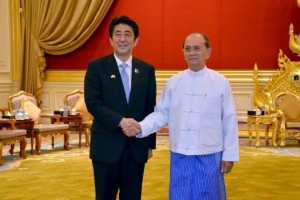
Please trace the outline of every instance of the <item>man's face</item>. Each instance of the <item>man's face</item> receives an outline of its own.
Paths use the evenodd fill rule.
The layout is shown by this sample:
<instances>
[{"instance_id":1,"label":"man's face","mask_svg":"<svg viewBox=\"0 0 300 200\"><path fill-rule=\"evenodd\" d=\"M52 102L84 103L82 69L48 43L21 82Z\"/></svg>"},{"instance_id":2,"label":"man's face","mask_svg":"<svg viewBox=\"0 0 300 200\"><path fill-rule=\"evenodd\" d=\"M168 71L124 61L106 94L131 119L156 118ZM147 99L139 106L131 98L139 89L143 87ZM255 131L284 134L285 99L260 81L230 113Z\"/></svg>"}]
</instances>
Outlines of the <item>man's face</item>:
<instances>
[{"instance_id":1,"label":"man's face","mask_svg":"<svg viewBox=\"0 0 300 200\"><path fill-rule=\"evenodd\" d=\"M191 34L186 38L183 50L184 58L186 62L190 69L194 71L198 71L202 69L206 64L206 61L209 57L211 52L211 48L207 48L205 45L205 41L202 35L198 34Z\"/></svg>"},{"instance_id":2,"label":"man's face","mask_svg":"<svg viewBox=\"0 0 300 200\"><path fill-rule=\"evenodd\" d=\"M132 54L132 52L134 48L137 44L138 40L138 38L134 39L134 35L133 31L131 27L125 24L119 24L115 26L113 33L112 38L110 38L110 43L114 50L114 52L121 60L123 59L127 60Z\"/></svg>"}]
</instances>

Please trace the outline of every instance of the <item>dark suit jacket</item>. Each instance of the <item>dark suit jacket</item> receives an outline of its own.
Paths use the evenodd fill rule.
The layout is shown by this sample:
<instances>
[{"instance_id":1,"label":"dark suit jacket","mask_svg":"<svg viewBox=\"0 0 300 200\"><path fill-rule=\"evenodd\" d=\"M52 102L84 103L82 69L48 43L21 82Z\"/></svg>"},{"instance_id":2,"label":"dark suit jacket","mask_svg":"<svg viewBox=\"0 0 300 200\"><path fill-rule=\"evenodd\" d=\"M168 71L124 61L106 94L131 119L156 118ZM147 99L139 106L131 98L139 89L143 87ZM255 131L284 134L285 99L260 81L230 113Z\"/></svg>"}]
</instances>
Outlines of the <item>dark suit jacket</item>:
<instances>
[{"instance_id":1,"label":"dark suit jacket","mask_svg":"<svg viewBox=\"0 0 300 200\"><path fill-rule=\"evenodd\" d=\"M115 163L120 157L124 148L125 140L129 140L130 146L137 162L143 163L147 162L148 148L154 149L156 146L156 135L153 134L148 137L140 139L133 137L128 138L123 134L119 124L123 117L128 117L140 121L155 109L156 97L156 84L154 67L142 61L135 58L132 59L132 77L130 98L127 104L122 82L116 61L113 54L112 54L93 61L89 63L85 78L84 89L85 101L89 112L93 115L94 119L91 131L91 135L90 158L96 161L108 163Z\"/></svg>"}]
</instances>

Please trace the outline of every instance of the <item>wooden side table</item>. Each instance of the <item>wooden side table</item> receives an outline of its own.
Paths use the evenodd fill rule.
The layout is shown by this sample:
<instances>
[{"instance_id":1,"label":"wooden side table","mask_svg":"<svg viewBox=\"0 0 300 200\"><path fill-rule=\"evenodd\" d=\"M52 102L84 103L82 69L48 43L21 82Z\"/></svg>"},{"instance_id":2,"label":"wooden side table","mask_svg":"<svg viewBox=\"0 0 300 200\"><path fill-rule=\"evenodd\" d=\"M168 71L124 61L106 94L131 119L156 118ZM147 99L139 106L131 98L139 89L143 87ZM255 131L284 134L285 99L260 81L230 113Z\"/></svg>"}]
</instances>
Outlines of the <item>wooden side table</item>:
<instances>
[{"instance_id":1,"label":"wooden side table","mask_svg":"<svg viewBox=\"0 0 300 200\"><path fill-rule=\"evenodd\" d=\"M79 112L77 115L71 115L65 116L61 116L60 121L65 124L69 124L69 130L71 130L73 126L70 125L70 123L74 123L78 124L78 128L77 129L79 133L79 148L81 148L81 136L83 129L82 120L82 116Z\"/></svg>"},{"instance_id":2,"label":"wooden side table","mask_svg":"<svg viewBox=\"0 0 300 200\"><path fill-rule=\"evenodd\" d=\"M248 119L247 120L249 137L248 140L248 145L251 145L252 143L252 129L251 125L253 124L255 125L256 137L256 147L259 147L260 143L259 138L259 124L265 124L266 126L265 133L265 137L266 145L270 144L269 143L268 138L268 134L270 126L271 124L273 127L272 140L273 146L277 146L277 132L278 122L278 118L277 114L271 114L267 115L248 115Z\"/></svg>"},{"instance_id":3,"label":"wooden side table","mask_svg":"<svg viewBox=\"0 0 300 200\"><path fill-rule=\"evenodd\" d=\"M16 129L25 129L26 131L26 137L31 139L31 155L33 155L34 132L34 123L35 121L30 119L26 119L24 120L16 120L16 121L15 125ZM1 126L9 129L10 128L10 124L8 123L2 123ZM11 147L10 152L12 153L14 148L14 144L12 144Z\"/></svg>"},{"instance_id":4,"label":"wooden side table","mask_svg":"<svg viewBox=\"0 0 300 200\"><path fill-rule=\"evenodd\" d=\"M26 136L28 138L30 138L31 144L31 155L33 155L33 151L34 137L34 125L35 121L31 119L27 119L23 120L16 120L16 124L15 125L17 129L25 129L27 133Z\"/></svg>"}]
</instances>

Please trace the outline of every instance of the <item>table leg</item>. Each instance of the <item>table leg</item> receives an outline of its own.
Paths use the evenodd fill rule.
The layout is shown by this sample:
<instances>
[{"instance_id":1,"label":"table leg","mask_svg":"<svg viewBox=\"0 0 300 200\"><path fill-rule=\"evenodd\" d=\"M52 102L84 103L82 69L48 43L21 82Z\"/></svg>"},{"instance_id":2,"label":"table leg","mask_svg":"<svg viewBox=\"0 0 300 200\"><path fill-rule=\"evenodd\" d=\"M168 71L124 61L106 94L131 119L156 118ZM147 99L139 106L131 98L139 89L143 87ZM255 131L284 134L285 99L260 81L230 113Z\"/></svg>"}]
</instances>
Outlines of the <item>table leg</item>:
<instances>
[{"instance_id":1,"label":"table leg","mask_svg":"<svg viewBox=\"0 0 300 200\"><path fill-rule=\"evenodd\" d=\"M79 122L79 129L78 127L79 135L79 148L81 148L81 137L83 129L82 124L82 122Z\"/></svg>"},{"instance_id":2,"label":"table leg","mask_svg":"<svg viewBox=\"0 0 300 200\"><path fill-rule=\"evenodd\" d=\"M26 146L27 142L26 137L23 137L21 141L20 142L20 157L24 159L26 159Z\"/></svg>"},{"instance_id":3,"label":"table leg","mask_svg":"<svg viewBox=\"0 0 300 200\"><path fill-rule=\"evenodd\" d=\"M277 135L278 121L279 120L275 119L272 125L273 125L273 133L272 138L273 146L275 146L276 148L277 144Z\"/></svg>"},{"instance_id":4,"label":"table leg","mask_svg":"<svg viewBox=\"0 0 300 200\"><path fill-rule=\"evenodd\" d=\"M69 150L69 145L70 131L66 131L64 134L64 148L65 150Z\"/></svg>"},{"instance_id":5,"label":"table leg","mask_svg":"<svg viewBox=\"0 0 300 200\"><path fill-rule=\"evenodd\" d=\"M52 143L52 149L54 149L54 137L53 135L51 141L52 141L51 145Z\"/></svg>"},{"instance_id":6,"label":"table leg","mask_svg":"<svg viewBox=\"0 0 300 200\"><path fill-rule=\"evenodd\" d=\"M40 155L41 153L41 134L37 134L36 137L36 151L37 155Z\"/></svg>"},{"instance_id":7,"label":"table leg","mask_svg":"<svg viewBox=\"0 0 300 200\"><path fill-rule=\"evenodd\" d=\"M257 120L255 123L256 137L256 147L259 147L260 143L259 132L259 123Z\"/></svg>"},{"instance_id":8,"label":"table leg","mask_svg":"<svg viewBox=\"0 0 300 200\"><path fill-rule=\"evenodd\" d=\"M86 146L89 147L90 141L89 143L90 135L90 131L87 127L85 130L86 140Z\"/></svg>"},{"instance_id":9,"label":"table leg","mask_svg":"<svg viewBox=\"0 0 300 200\"><path fill-rule=\"evenodd\" d=\"M248 135L249 133L248 140L248 145L251 145L252 143L252 133L251 124L248 120L247 125L248 123Z\"/></svg>"},{"instance_id":10,"label":"table leg","mask_svg":"<svg viewBox=\"0 0 300 200\"><path fill-rule=\"evenodd\" d=\"M10 154L13 155L14 148L14 144L11 144L11 147L9 151Z\"/></svg>"},{"instance_id":11,"label":"table leg","mask_svg":"<svg viewBox=\"0 0 300 200\"><path fill-rule=\"evenodd\" d=\"M3 164L2 156L3 146L2 142L0 142L0 165Z\"/></svg>"},{"instance_id":12,"label":"table leg","mask_svg":"<svg viewBox=\"0 0 300 200\"><path fill-rule=\"evenodd\" d=\"M269 130L270 125L268 124L266 125L265 134L265 143L267 147L269 144L268 136Z\"/></svg>"},{"instance_id":13,"label":"table leg","mask_svg":"<svg viewBox=\"0 0 300 200\"><path fill-rule=\"evenodd\" d=\"M31 155L33 155L33 151L34 137L32 133L30 138L31 142Z\"/></svg>"}]
</instances>

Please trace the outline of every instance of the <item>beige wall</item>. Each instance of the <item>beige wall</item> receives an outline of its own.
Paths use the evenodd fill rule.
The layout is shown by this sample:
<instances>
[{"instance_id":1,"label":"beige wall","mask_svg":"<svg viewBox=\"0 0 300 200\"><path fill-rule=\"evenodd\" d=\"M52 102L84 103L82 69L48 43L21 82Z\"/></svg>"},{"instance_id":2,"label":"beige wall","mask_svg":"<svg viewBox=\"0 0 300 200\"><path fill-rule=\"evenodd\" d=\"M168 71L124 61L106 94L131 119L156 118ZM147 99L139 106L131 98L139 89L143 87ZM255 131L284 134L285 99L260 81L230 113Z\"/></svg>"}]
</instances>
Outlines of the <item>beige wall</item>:
<instances>
[{"instance_id":1,"label":"beige wall","mask_svg":"<svg viewBox=\"0 0 300 200\"><path fill-rule=\"evenodd\" d=\"M0 0L0 107L7 106L6 100L7 98L11 93L12 87L13 89L13 84L11 80L11 60L10 39L10 31L9 4L9 0Z\"/></svg>"},{"instance_id":2,"label":"beige wall","mask_svg":"<svg viewBox=\"0 0 300 200\"><path fill-rule=\"evenodd\" d=\"M83 82L85 71L62 72L58 72L52 71L46 73L46 80L44 84L43 103L43 110L48 112L52 112L52 110L61 108L64 105L62 100L65 93L72 91L76 89L83 89ZM239 121L246 121L247 117L246 111L249 109L252 109L253 101L253 86L254 86L252 77L254 72L250 71L240 71L236 70L234 71L218 71L222 74L226 76L229 80L231 84L236 105L237 112ZM168 78L178 71L156 71L157 87L157 97L158 99L163 89ZM260 78L261 82L266 82L274 71L260 71Z\"/></svg>"}]
</instances>

